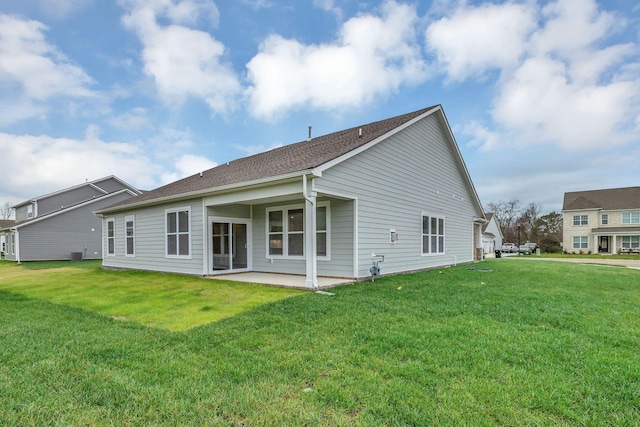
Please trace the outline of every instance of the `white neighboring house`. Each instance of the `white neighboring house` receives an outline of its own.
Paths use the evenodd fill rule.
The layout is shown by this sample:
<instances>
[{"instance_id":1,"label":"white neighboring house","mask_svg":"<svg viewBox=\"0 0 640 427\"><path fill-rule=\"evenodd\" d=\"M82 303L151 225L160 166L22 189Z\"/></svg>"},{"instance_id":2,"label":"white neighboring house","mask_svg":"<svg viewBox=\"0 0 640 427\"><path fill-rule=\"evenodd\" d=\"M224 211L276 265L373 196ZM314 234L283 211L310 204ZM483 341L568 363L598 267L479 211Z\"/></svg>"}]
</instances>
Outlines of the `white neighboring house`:
<instances>
[{"instance_id":1,"label":"white neighboring house","mask_svg":"<svg viewBox=\"0 0 640 427\"><path fill-rule=\"evenodd\" d=\"M15 220L0 220L0 258L4 258L5 253L7 249L7 237L9 233L8 229L15 224Z\"/></svg>"},{"instance_id":2,"label":"white neighboring house","mask_svg":"<svg viewBox=\"0 0 640 427\"><path fill-rule=\"evenodd\" d=\"M640 187L627 187L621 188L568 192L564 194L563 213L563 247L566 252L575 253L599 253L640 252Z\"/></svg>"},{"instance_id":3,"label":"white neighboring house","mask_svg":"<svg viewBox=\"0 0 640 427\"><path fill-rule=\"evenodd\" d=\"M487 222L482 227L482 246L484 254L493 253L497 249L501 249L503 242L503 237L497 217L492 213L486 213Z\"/></svg>"},{"instance_id":4,"label":"white neighboring house","mask_svg":"<svg viewBox=\"0 0 640 427\"><path fill-rule=\"evenodd\" d=\"M486 221L482 207L441 106L437 105L410 113L336 132L229 162L97 211L103 219L103 266L190 274L203 276L243 272L287 273L304 276L306 288L318 287L318 276L358 279L370 277L372 254L385 255L382 274L404 272L482 260L481 227Z\"/></svg>"}]
</instances>

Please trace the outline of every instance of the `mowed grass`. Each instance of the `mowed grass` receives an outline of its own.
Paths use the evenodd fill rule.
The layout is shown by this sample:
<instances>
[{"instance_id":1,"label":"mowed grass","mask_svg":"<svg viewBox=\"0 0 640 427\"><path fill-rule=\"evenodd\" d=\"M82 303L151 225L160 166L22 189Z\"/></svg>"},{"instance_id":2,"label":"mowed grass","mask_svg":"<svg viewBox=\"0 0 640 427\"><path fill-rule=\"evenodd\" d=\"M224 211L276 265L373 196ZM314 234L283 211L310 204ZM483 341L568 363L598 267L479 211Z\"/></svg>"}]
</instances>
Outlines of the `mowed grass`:
<instances>
[{"instance_id":1,"label":"mowed grass","mask_svg":"<svg viewBox=\"0 0 640 427\"><path fill-rule=\"evenodd\" d=\"M114 320L107 316L25 295L29 287L0 292L0 425L317 425L321 426L346 425L554 425L640 425L640 376L640 270L548 262L512 262L498 259L477 264L391 277L333 289L335 297L306 293L255 307L219 321L180 332ZM155 275L148 275L146 281L162 280ZM126 277L130 272L107 272Z\"/></svg>"},{"instance_id":2,"label":"mowed grass","mask_svg":"<svg viewBox=\"0 0 640 427\"><path fill-rule=\"evenodd\" d=\"M0 290L5 290L33 298L43 299L58 304L81 308L108 316L120 321L134 321L145 325L177 331L229 317L256 306L303 293L303 291L218 280L207 280L197 277L136 271L118 271L102 270L100 261L88 261L76 262L62 261L58 262L32 262L19 265L7 262L0 262Z\"/></svg>"}]
</instances>

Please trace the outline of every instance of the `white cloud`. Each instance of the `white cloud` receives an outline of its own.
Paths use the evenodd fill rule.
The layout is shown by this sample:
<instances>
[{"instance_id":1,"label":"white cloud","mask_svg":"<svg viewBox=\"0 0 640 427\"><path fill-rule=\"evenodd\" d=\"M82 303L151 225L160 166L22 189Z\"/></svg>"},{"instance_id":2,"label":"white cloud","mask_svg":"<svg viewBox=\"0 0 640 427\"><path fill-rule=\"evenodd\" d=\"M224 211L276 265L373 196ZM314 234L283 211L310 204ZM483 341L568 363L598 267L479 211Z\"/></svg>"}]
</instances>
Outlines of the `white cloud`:
<instances>
[{"instance_id":1,"label":"white cloud","mask_svg":"<svg viewBox=\"0 0 640 427\"><path fill-rule=\"evenodd\" d=\"M204 157L190 154L186 154L181 156L176 160L175 165L176 172L163 174L162 177L163 184L169 183L180 179L215 167L217 164Z\"/></svg>"},{"instance_id":2,"label":"white cloud","mask_svg":"<svg viewBox=\"0 0 640 427\"><path fill-rule=\"evenodd\" d=\"M253 115L263 118L271 119L291 109L308 106L328 110L352 107L396 91L402 84L415 84L426 80L425 65L422 59L414 30L417 23L416 11L413 7L390 1L382 6L382 16L363 15L352 18L343 25L338 39L334 44L308 45L276 35L269 36L260 47L260 51L247 65L249 78L252 84L247 93Z\"/></svg>"},{"instance_id":3,"label":"white cloud","mask_svg":"<svg viewBox=\"0 0 640 427\"><path fill-rule=\"evenodd\" d=\"M145 74L153 78L160 95L169 103L181 102L187 97L195 97L204 100L212 111L218 113L226 113L234 108L235 100L241 89L240 83L230 64L224 62L225 46L206 32L190 28L184 25L193 25L205 15L210 23L216 24L219 16L215 3L208 1L185 1L157 0L151 1L130 0L121 2L130 11L123 18L123 24L136 32L143 44L142 56ZM164 26L158 23L159 19L168 19L172 24Z\"/></svg>"},{"instance_id":4,"label":"white cloud","mask_svg":"<svg viewBox=\"0 0 640 427\"><path fill-rule=\"evenodd\" d=\"M457 9L450 17L444 17L430 25L426 32L426 41L430 51L434 52L451 80L463 80L471 76L483 75L487 70L509 67L515 64L524 52L526 40L535 25L535 13L528 5L507 3L502 5L492 4L484 4L478 7L466 7Z\"/></svg>"},{"instance_id":5,"label":"white cloud","mask_svg":"<svg viewBox=\"0 0 640 427\"><path fill-rule=\"evenodd\" d=\"M141 107L137 107L117 116L109 121L110 124L117 128L130 130L131 129L139 129L151 127L151 122L146 109Z\"/></svg>"},{"instance_id":6,"label":"white cloud","mask_svg":"<svg viewBox=\"0 0 640 427\"><path fill-rule=\"evenodd\" d=\"M76 97L88 97L94 95L87 87L92 83L92 79L79 67L73 64L57 49L45 41L44 32L48 29L44 24L31 20L23 20L9 15L0 15L0 84L16 84L20 87L19 94L13 94L19 98L23 97L30 100L43 101L55 96Z\"/></svg>"},{"instance_id":7,"label":"white cloud","mask_svg":"<svg viewBox=\"0 0 640 427\"><path fill-rule=\"evenodd\" d=\"M497 131L485 132L489 126L475 123L467 126L466 132L474 137L473 143L487 149L512 144L528 144L553 143L574 150L626 143L638 138L638 130L633 120L640 114L640 70L636 43L613 44L607 40L610 35L621 30L624 22L600 10L594 0L558 0L548 3L543 9L509 3L459 9L431 25L426 32L428 42L452 80L462 80L480 76L485 79L487 70L498 70L491 114Z\"/></svg>"},{"instance_id":8,"label":"white cloud","mask_svg":"<svg viewBox=\"0 0 640 427\"><path fill-rule=\"evenodd\" d=\"M62 19L83 8L89 4L91 0L39 0L40 7L47 16L57 19Z\"/></svg>"},{"instance_id":9,"label":"white cloud","mask_svg":"<svg viewBox=\"0 0 640 427\"><path fill-rule=\"evenodd\" d=\"M115 175L137 187L148 189L157 186L156 177L163 172L163 168L155 164L136 147L127 143L101 141L98 137L98 129L90 126L87 130L87 137L83 140L78 140L45 136L19 135L0 133L0 145L3 155L3 179L0 185L0 193L12 194L26 198L32 197L54 191L104 176Z\"/></svg>"}]
</instances>

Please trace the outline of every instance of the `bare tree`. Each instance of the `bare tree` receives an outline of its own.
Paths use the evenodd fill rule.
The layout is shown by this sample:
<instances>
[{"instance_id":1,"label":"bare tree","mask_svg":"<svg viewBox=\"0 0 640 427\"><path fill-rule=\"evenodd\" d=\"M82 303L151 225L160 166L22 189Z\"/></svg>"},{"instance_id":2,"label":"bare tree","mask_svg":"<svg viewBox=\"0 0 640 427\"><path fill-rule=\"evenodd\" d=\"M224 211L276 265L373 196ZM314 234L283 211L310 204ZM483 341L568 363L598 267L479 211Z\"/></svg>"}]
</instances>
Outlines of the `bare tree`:
<instances>
[{"instance_id":1,"label":"bare tree","mask_svg":"<svg viewBox=\"0 0 640 427\"><path fill-rule=\"evenodd\" d=\"M521 215L521 202L515 198L507 201L488 202L486 211L491 212L496 216L501 227L501 229L505 242L516 242L517 232L516 221Z\"/></svg>"},{"instance_id":2,"label":"bare tree","mask_svg":"<svg viewBox=\"0 0 640 427\"><path fill-rule=\"evenodd\" d=\"M522 212L520 216L516 222L521 225L521 229L524 236L525 240L535 242L537 242L538 238L536 226L536 222L538 219L541 212L541 205L531 202L527 206Z\"/></svg>"},{"instance_id":3,"label":"bare tree","mask_svg":"<svg viewBox=\"0 0 640 427\"><path fill-rule=\"evenodd\" d=\"M4 204L0 205L0 219L10 219L12 215L13 211L9 202L5 202Z\"/></svg>"}]
</instances>

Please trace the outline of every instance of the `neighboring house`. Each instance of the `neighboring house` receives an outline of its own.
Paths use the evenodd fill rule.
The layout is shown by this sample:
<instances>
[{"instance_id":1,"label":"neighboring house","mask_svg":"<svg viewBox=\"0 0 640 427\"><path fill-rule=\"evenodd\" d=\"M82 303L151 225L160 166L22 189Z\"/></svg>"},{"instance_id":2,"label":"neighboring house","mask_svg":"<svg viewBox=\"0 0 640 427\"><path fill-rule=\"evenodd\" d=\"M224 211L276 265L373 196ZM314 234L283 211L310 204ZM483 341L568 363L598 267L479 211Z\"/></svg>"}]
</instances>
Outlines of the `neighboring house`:
<instances>
[{"instance_id":1,"label":"neighboring house","mask_svg":"<svg viewBox=\"0 0 640 427\"><path fill-rule=\"evenodd\" d=\"M493 253L497 249L501 249L503 241L503 235L500 228L497 217L492 213L486 213L486 217L487 221L482 227L482 245L484 253Z\"/></svg>"},{"instance_id":2,"label":"neighboring house","mask_svg":"<svg viewBox=\"0 0 640 427\"><path fill-rule=\"evenodd\" d=\"M31 199L14 206L15 214L15 223L0 229L0 233L6 233L6 244L5 259L14 261L59 260L68 260L72 258L102 259L102 221L92 213L96 210L141 194L140 191L114 176L104 178Z\"/></svg>"},{"instance_id":3,"label":"neighboring house","mask_svg":"<svg viewBox=\"0 0 640 427\"><path fill-rule=\"evenodd\" d=\"M381 266L383 275L482 260L481 226L485 221L483 210L442 108L438 105L411 113L326 135L233 161L167 185L99 211L103 218L105 267L139 269L200 275L251 271L305 275L306 287L316 287L320 276L360 279L369 277L373 254L385 255Z\"/></svg>"},{"instance_id":4,"label":"neighboring house","mask_svg":"<svg viewBox=\"0 0 640 427\"><path fill-rule=\"evenodd\" d=\"M5 250L6 252L8 230L6 232L2 230L7 229L15 224L15 220L0 220L0 258L4 258Z\"/></svg>"},{"instance_id":5,"label":"neighboring house","mask_svg":"<svg viewBox=\"0 0 640 427\"><path fill-rule=\"evenodd\" d=\"M640 248L640 187L621 188L571 192L565 193L563 207L563 245L566 252L618 253L622 250L626 250Z\"/></svg>"}]
</instances>

